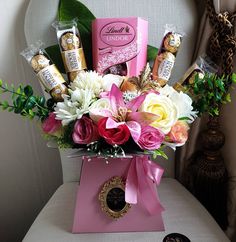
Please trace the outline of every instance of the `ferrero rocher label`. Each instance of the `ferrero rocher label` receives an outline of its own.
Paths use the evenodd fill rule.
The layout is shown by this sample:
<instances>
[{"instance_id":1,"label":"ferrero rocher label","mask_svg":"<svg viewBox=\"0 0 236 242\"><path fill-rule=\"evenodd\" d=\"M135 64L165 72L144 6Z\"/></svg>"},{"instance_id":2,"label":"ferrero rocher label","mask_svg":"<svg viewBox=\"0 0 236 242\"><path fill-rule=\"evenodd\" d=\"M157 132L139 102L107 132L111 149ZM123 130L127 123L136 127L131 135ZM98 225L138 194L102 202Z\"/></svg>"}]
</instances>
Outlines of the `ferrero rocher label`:
<instances>
[{"instance_id":1,"label":"ferrero rocher label","mask_svg":"<svg viewBox=\"0 0 236 242\"><path fill-rule=\"evenodd\" d=\"M66 71L67 72L71 72L78 71L82 70L87 69L86 63L85 60L84 53L82 48L78 49L70 50L62 52L62 57L65 65Z\"/></svg>"},{"instance_id":2,"label":"ferrero rocher label","mask_svg":"<svg viewBox=\"0 0 236 242\"><path fill-rule=\"evenodd\" d=\"M157 73L158 79L165 80L163 81L168 81L171 75L171 72L175 62L175 57L172 53L168 52L164 52L158 57L159 61L159 63Z\"/></svg>"},{"instance_id":3,"label":"ferrero rocher label","mask_svg":"<svg viewBox=\"0 0 236 242\"><path fill-rule=\"evenodd\" d=\"M45 88L48 92L50 91L58 85L64 83L65 81L61 74L58 70L54 64L49 66L48 66L43 69L40 71L39 71L37 75L39 79Z\"/></svg>"}]
</instances>

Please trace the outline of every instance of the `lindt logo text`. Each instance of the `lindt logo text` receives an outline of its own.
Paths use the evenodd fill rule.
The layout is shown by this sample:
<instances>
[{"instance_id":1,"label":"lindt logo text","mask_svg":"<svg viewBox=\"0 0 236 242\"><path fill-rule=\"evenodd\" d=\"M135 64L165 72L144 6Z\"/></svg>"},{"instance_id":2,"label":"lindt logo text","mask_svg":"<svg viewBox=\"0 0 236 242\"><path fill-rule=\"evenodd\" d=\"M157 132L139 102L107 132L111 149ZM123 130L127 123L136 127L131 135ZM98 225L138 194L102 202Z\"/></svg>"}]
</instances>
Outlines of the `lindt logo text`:
<instances>
[{"instance_id":1,"label":"lindt logo text","mask_svg":"<svg viewBox=\"0 0 236 242\"><path fill-rule=\"evenodd\" d=\"M127 23L123 22L114 22L108 24L103 27L100 33L100 36L102 41L110 46L123 46L128 44L133 41L133 40L135 37L135 31L133 27Z\"/></svg>"}]
</instances>

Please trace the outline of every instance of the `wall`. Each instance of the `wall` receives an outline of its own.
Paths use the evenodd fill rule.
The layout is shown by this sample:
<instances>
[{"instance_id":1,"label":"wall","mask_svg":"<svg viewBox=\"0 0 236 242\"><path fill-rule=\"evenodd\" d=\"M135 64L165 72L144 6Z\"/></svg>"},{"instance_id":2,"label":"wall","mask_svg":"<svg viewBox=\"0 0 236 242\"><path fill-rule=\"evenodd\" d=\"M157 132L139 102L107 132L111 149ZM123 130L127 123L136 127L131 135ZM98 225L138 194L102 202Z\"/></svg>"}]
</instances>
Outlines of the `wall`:
<instances>
[{"instance_id":1,"label":"wall","mask_svg":"<svg viewBox=\"0 0 236 242\"><path fill-rule=\"evenodd\" d=\"M61 183L61 171L59 155L57 150L47 148L46 143L42 138L38 130L37 123L30 122L12 113L4 112L0 112L0 242L9 242L20 241L26 232L36 216L51 195ZM1 12L0 17L0 28L1 32L0 45L0 78L7 82L16 84L21 83L30 83L37 92L41 95L41 89L31 70L28 65L19 54L21 50L25 48L26 44L23 30L25 13L29 0L9 0L5 1L1 0L0 5Z\"/></svg>"}]
</instances>

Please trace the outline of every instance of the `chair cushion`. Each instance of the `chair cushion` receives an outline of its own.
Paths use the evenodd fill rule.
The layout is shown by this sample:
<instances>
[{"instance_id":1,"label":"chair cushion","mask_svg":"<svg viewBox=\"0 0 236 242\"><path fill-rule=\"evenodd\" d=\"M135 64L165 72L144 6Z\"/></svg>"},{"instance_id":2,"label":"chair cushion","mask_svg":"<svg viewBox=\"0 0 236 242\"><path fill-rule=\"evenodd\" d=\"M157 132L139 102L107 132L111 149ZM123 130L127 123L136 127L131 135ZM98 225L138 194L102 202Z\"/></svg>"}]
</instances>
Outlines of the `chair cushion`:
<instances>
[{"instance_id":1,"label":"chair cushion","mask_svg":"<svg viewBox=\"0 0 236 242\"><path fill-rule=\"evenodd\" d=\"M66 183L61 185L40 213L34 222L24 239L23 242L68 242L79 241L84 242L88 241L105 242L130 242L135 241L146 242L157 241L161 242L166 235L170 233L181 233L185 235L193 242L215 242L219 241L224 242L229 240L210 215L202 205L178 182L174 179L170 178L163 178L161 184L158 189L159 194L162 204L166 210L162 213L166 231L164 232L157 232L119 233L94 234L72 234L71 232L76 195L78 185L76 182Z\"/></svg>"}]
</instances>

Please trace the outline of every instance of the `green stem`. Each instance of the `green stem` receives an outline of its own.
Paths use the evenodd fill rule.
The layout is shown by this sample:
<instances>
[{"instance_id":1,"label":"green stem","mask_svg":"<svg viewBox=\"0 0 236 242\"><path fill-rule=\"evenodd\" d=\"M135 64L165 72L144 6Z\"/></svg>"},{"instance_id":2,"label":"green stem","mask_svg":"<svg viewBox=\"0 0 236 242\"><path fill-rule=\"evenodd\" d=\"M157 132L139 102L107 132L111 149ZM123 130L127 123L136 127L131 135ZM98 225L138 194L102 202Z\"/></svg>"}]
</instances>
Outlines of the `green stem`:
<instances>
[{"instance_id":1,"label":"green stem","mask_svg":"<svg viewBox=\"0 0 236 242\"><path fill-rule=\"evenodd\" d=\"M6 91L11 93L14 94L21 96L24 96L25 98L25 95L18 93L14 91L8 89L2 86L1 87L0 85L1 89L6 90Z\"/></svg>"},{"instance_id":2,"label":"green stem","mask_svg":"<svg viewBox=\"0 0 236 242\"><path fill-rule=\"evenodd\" d=\"M47 108L43 107L36 102L35 101L36 106L41 109L48 112L49 110Z\"/></svg>"},{"instance_id":3,"label":"green stem","mask_svg":"<svg viewBox=\"0 0 236 242\"><path fill-rule=\"evenodd\" d=\"M15 108L14 106L10 105L8 105L8 107ZM3 106L5 106L1 104L3 103L0 103L0 106Z\"/></svg>"}]
</instances>

